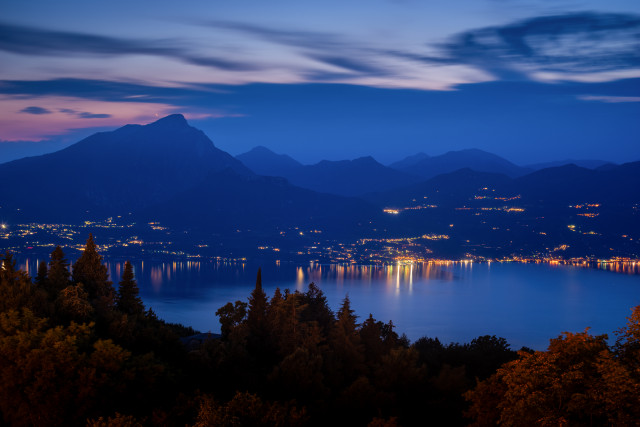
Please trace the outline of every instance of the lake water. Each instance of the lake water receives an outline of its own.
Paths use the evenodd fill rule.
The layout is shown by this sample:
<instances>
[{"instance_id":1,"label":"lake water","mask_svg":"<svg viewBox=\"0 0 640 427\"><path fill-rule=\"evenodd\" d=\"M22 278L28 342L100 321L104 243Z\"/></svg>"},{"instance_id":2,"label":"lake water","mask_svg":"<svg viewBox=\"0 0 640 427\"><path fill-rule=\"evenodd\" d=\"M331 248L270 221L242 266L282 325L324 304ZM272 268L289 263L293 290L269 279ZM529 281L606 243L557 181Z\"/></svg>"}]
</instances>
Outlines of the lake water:
<instances>
[{"instance_id":1,"label":"lake water","mask_svg":"<svg viewBox=\"0 0 640 427\"><path fill-rule=\"evenodd\" d=\"M506 338L514 349L526 346L541 350L546 348L550 339L564 331L579 332L590 326L592 334L606 333L613 338L613 331L623 326L633 307L640 304L640 275L622 274L597 269L543 264L455 262L457 263L371 266L269 263L261 266L263 287L269 297L277 287L305 291L309 282L315 282L324 292L332 309L337 310L347 293L357 314L362 321L371 313L375 319L387 322L392 319L398 333L405 333L413 341L423 336L437 337L443 342L468 342L477 336L489 334ZM219 322L214 312L229 301L246 300L254 287L258 265L237 263L180 261L172 262L133 262L143 302L166 321L183 323L201 331L219 332ZM113 262L107 264L116 287L123 269L123 263Z\"/></svg>"}]
</instances>

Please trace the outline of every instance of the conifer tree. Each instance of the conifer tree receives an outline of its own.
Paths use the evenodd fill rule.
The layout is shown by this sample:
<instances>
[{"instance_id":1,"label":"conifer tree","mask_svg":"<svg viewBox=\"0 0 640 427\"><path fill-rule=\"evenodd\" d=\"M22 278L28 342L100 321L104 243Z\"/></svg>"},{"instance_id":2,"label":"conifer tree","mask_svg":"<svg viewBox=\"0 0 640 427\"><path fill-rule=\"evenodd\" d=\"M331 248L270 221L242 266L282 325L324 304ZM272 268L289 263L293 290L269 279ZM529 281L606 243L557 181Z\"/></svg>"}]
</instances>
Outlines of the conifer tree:
<instances>
[{"instance_id":1,"label":"conifer tree","mask_svg":"<svg viewBox=\"0 0 640 427\"><path fill-rule=\"evenodd\" d=\"M48 277L48 273L47 262L43 260L39 262L38 267L37 275L34 280L35 282L39 287L46 288L46 284Z\"/></svg>"},{"instance_id":2,"label":"conifer tree","mask_svg":"<svg viewBox=\"0 0 640 427\"><path fill-rule=\"evenodd\" d=\"M329 338L329 343L333 354L331 358L327 361L334 376L329 379L333 386L339 386L350 383L357 378L364 366L364 360L362 344L357 328L357 317L351 307L348 294L344 299L340 309L337 314L337 319L333 326Z\"/></svg>"},{"instance_id":3,"label":"conifer tree","mask_svg":"<svg viewBox=\"0 0 640 427\"><path fill-rule=\"evenodd\" d=\"M127 314L134 315L138 315L144 313L144 306L139 294L139 289L135 280L132 266L130 262L126 261L123 274L119 286L117 300L117 306L119 310Z\"/></svg>"},{"instance_id":4,"label":"conifer tree","mask_svg":"<svg viewBox=\"0 0 640 427\"><path fill-rule=\"evenodd\" d=\"M51 298L55 299L59 292L70 284L69 281L71 275L68 268L70 263L64 258L64 254L61 247L57 246L51 254L51 258L49 264L48 276L46 282L46 286ZM39 276L40 274L40 268L39 270Z\"/></svg>"},{"instance_id":5,"label":"conifer tree","mask_svg":"<svg viewBox=\"0 0 640 427\"><path fill-rule=\"evenodd\" d=\"M257 274L256 285L250 296L246 322L247 328L247 349L248 353L257 359L256 366L260 372L270 370L274 355L274 351L267 317L268 299L262 288L261 275L261 270L259 269Z\"/></svg>"},{"instance_id":6,"label":"conifer tree","mask_svg":"<svg viewBox=\"0 0 640 427\"><path fill-rule=\"evenodd\" d=\"M252 292L249 299L249 307L247 321L250 334L261 334L266 328L266 314L268 302L266 295L262 288L261 277L261 269L258 269L255 289Z\"/></svg>"},{"instance_id":7,"label":"conifer tree","mask_svg":"<svg viewBox=\"0 0 640 427\"><path fill-rule=\"evenodd\" d=\"M112 286L112 282L108 280L108 274L107 267L102 264L102 256L98 254L93 238L92 234L90 234L83 253L73 266L72 278L76 284L82 283L91 300L98 299L103 300L109 304L113 304L114 296L114 291Z\"/></svg>"}]
</instances>

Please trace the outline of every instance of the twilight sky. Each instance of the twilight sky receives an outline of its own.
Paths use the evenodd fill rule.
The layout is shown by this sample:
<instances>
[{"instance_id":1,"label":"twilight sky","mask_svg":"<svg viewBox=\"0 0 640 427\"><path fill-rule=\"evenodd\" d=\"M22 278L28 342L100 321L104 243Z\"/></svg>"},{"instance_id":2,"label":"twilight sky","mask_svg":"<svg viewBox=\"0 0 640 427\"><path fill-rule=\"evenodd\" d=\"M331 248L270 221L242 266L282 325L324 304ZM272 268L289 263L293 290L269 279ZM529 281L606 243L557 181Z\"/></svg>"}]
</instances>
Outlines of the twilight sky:
<instances>
[{"instance_id":1,"label":"twilight sky","mask_svg":"<svg viewBox=\"0 0 640 427\"><path fill-rule=\"evenodd\" d=\"M261 144L306 163L371 155L385 164L418 152L434 155L465 148L481 148L520 164L562 159L600 159L620 162L640 160L640 3L636 0L354 0L344 1L260 0L123 1L95 2L91 1L3 0L0 9L0 161L59 149L97 131L113 129L128 123L147 123L170 113L183 113L193 126L203 129L218 147L235 155Z\"/></svg>"}]
</instances>

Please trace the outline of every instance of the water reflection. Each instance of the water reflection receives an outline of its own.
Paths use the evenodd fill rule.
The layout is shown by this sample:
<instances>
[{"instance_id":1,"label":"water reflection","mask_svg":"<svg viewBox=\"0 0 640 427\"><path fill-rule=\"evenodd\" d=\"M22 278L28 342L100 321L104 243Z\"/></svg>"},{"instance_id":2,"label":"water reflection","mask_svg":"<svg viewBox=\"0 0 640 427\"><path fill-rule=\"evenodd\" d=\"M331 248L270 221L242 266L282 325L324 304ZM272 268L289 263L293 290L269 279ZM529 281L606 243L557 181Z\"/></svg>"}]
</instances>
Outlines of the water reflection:
<instances>
[{"instance_id":1,"label":"water reflection","mask_svg":"<svg viewBox=\"0 0 640 427\"><path fill-rule=\"evenodd\" d=\"M335 282L339 288L347 282L358 282L363 285L369 284L373 282L384 283L387 289L397 289L404 287L411 291L415 280L431 280L450 281L455 279L453 272L449 268L455 263L420 263L400 264L381 266L373 265L337 264L325 264L311 263L305 267L300 266L296 267L296 289L301 290L309 283ZM470 264L462 264L467 268Z\"/></svg>"},{"instance_id":2,"label":"water reflection","mask_svg":"<svg viewBox=\"0 0 640 427\"><path fill-rule=\"evenodd\" d=\"M618 262L598 261L597 268L604 270L618 273L629 274L640 274L640 262L633 261L631 262Z\"/></svg>"}]
</instances>

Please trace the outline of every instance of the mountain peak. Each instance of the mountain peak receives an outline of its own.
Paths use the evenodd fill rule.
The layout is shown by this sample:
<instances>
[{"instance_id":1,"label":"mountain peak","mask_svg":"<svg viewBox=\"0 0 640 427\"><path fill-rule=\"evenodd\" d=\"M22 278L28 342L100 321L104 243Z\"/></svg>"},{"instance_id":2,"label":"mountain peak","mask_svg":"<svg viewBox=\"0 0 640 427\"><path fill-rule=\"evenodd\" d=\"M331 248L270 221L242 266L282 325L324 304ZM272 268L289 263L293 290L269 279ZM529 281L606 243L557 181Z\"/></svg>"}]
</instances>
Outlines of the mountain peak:
<instances>
[{"instance_id":1,"label":"mountain peak","mask_svg":"<svg viewBox=\"0 0 640 427\"><path fill-rule=\"evenodd\" d=\"M171 128L189 126L185 118L182 114L172 114L158 120L154 122L149 124L148 126L152 126L173 127Z\"/></svg>"}]
</instances>

